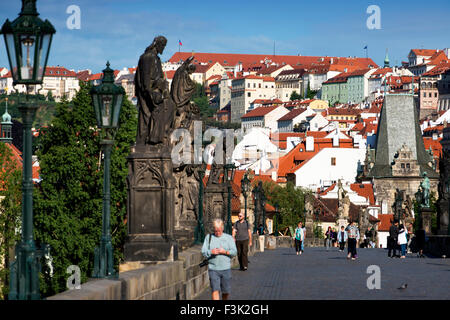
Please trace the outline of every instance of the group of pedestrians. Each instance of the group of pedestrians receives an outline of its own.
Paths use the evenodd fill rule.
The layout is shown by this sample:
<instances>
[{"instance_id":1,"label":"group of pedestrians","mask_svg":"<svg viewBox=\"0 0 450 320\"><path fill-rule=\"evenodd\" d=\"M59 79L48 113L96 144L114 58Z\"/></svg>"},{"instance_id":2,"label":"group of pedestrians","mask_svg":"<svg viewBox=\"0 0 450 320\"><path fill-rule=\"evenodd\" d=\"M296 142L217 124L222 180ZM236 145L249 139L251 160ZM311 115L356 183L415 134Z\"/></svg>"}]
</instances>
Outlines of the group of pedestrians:
<instances>
[{"instance_id":1,"label":"group of pedestrians","mask_svg":"<svg viewBox=\"0 0 450 320\"><path fill-rule=\"evenodd\" d=\"M406 254L408 249L408 245L412 243L412 235L404 225L400 223L397 219L394 219L391 226L389 230L389 235L387 241L388 253L388 257L393 258L406 258ZM415 245L418 252L418 257L424 258L423 251L425 244L425 233L423 229L418 229L415 234ZM396 253L399 251L400 255Z\"/></svg>"},{"instance_id":2,"label":"group of pedestrians","mask_svg":"<svg viewBox=\"0 0 450 320\"><path fill-rule=\"evenodd\" d=\"M231 261L233 257L237 255L241 271L246 271L248 268L248 250L252 245L252 234L250 225L242 213L239 212L238 219L233 226L232 235L227 234L223 232L224 228L224 223L220 218L213 221L214 233L206 235L202 248L202 255L208 260L208 272L212 294L212 300L220 300L220 291L222 294L222 300L228 300L231 290Z\"/></svg>"},{"instance_id":3,"label":"group of pedestrians","mask_svg":"<svg viewBox=\"0 0 450 320\"><path fill-rule=\"evenodd\" d=\"M325 234L326 238L326 246L327 252L331 246L336 246L333 242L333 238L336 238L335 243L339 245L339 251L343 252L345 248L345 244L347 243L348 253L347 258L349 259L356 260L358 256L357 255L357 249L356 251L357 244L360 238L360 234L359 229L356 225L355 221L350 221L347 227L341 226L340 231L336 232L330 226Z\"/></svg>"}]
</instances>

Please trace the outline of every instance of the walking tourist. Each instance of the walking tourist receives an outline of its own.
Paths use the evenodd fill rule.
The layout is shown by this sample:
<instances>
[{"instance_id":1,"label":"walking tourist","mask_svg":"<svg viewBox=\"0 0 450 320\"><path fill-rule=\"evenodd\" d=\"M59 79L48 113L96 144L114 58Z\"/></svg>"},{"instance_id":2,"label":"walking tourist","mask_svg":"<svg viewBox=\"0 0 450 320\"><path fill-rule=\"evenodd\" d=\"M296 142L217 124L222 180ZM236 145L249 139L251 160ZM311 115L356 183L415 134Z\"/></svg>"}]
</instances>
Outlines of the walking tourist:
<instances>
[{"instance_id":1,"label":"walking tourist","mask_svg":"<svg viewBox=\"0 0 450 320\"><path fill-rule=\"evenodd\" d=\"M304 247L306 235L306 227L303 226L302 228L303 232L303 238L301 244L301 252L304 252ZM302 225L302 222L299 223Z\"/></svg>"},{"instance_id":2,"label":"walking tourist","mask_svg":"<svg viewBox=\"0 0 450 320\"><path fill-rule=\"evenodd\" d=\"M220 291L222 294L222 300L228 300L231 290L231 258L237 255L237 249L232 236L223 232L224 224L220 218L213 221L214 233L206 236L202 248L202 255L209 260L208 271L212 293L212 300L220 300Z\"/></svg>"},{"instance_id":3,"label":"walking tourist","mask_svg":"<svg viewBox=\"0 0 450 320\"><path fill-rule=\"evenodd\" d=\"M240 270L244 271L248 269L248 250L252 245L252 234L250 226L248 222L244 217L244 213L238 213L238 221L236 221L233 227L232 236L236 243L238 259L240 267Z\"/></svg>"},{"instance_id":4,"label":"walking tourist","mask_svg":"<svg viewBox=\"0 0 450 320\"><path fill-rule=\"evenodd\" d=\"M332 247L337 247L337 233L335 228L332 228Z\"/></svg>"},{"instance_id":5,"label":"walking tourist","mask_svg":"<svg viewBox=\"0 0 450 320\"><path fill-rule=\"evenodd\" d=\"M328 251L332 244L332 239L333 233L331 227L332 226L329 226L325 234L326 238L326 250Z\"/></svg>"},{"instance_id":6,"label":"walking tourist","mask_svg":"<svg viewBox=\"0 0 450 320\"><path fill-rule=\"evenodd\" d=\"M337 236L339 244L339 251L342 252L344 251L346 241L347 241L348 236L344 226L341 226L341 229Z\"/></svg>"},{"instance_id":7,"label":"walking tourist","mask_svg":"<svg viewBox=\"0 0 450 320\"><path fill-rule=\"evenodd\" d=\"M355 223L355 221L351 220L349 225L346 230L347 231L348 239L348 253L347 258L350 259L354 260L357 258L357 254L356 247L357 243L360 238L360 235L359 230Z\"/></svg>"},{"instance_id":8,"label":"walking tourist","mask_svg":"<svg viewBox=\"0 0 450 320\"><path fill-rule=\"evenodd\" d=\"M303 233L302 222L300 222L299 221L298 226L295 230L295 243L296 253L297 255L302 254L302 249Z\"/></svg>"},{"instance_id":9,"label":"walking tourist","mask_svg":"<svg viewBox=\"0 0 450 320\"><path fill-rule=\"evenodd\" d=\"M407 237L407 232L405 227L404 227L402 223L399 227L398 238L398 244L400 245L401 249L401 257L399 258L405 258L406 254L406 247L408 242Z\"/></svg>"},{"instance_id":10,"label":"walking tourist","mask_svg":"<svg viewBox=\"0 0 450 320\"><path fill-rule=\"evenodd\" d=\"M393 223L390 228L389 230L388 245L388 257L398 257L396 254L397 249L398 235L398 220L394 219ZM391 254L392 251L392 256Z\"/></svg>"}]
</instances>

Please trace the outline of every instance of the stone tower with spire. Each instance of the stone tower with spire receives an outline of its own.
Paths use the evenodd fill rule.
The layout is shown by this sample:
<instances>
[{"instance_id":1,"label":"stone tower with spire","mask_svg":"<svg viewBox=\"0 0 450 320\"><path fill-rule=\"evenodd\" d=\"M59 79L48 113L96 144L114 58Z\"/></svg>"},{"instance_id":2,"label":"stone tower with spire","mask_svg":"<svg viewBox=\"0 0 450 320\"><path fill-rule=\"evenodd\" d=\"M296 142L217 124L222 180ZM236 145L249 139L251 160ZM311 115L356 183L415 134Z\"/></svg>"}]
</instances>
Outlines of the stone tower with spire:
<instances>
[{"instance_id":1,"label":"stone tower with spire","mask_svg":"<svg viewBox=\"0 0 450 320\"><path fill-rule=\"evenodd\" d=\"M6 98L6 108L5 112L2 117L1 127L0 140L2 142L9 143L11 144L13 139L12 136L12 127L13 125L11 115L9 115L8 110L8 98Z\"/></svg>"},{"instance_id":2,"label":"stone tower with spire","mask_svg":"<svg viewBox=\"0 0 450 320\"><path fill-rule=\"evenodd\" d=\"M395 194L397 187L413 200L423 178L425 172L430 180L431 190L437 197L437 189L439 176L434 169L432 156L425 149L421 130L419 126L417 110L413 94L386 94L381 112L377 135L375 158L370 160L368 177L373 181L378 203L382 206L382 213L392 213L392 207L395 202Z\"/></svg>"}]
</instances>

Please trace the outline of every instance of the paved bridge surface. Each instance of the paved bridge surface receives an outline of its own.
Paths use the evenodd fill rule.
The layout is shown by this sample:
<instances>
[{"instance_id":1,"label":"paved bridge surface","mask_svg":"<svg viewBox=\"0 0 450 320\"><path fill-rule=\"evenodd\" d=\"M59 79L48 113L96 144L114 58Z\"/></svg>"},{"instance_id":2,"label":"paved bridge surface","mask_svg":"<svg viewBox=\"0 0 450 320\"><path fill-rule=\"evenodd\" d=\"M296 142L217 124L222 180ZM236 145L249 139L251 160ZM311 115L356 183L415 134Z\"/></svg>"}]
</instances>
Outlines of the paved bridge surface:
<instances>
[{"instance_id":1,"label":"paved bridge surface","mask_svg":"<svg viewBox=\"0 0 450 320\"><path fill-rule=\"evenodd\" d=\"M297 256L293 248L282 248L256 253L250 257L249 269L241 272L238 267L232 268L232 290L230 300L288 300L299 299L316 300L339 299L369 299L373 300L400 299L416 299L420 300L429 299L450 299L450 259L432 258L417 258L415 254L408 254L405 259L394 258L387 258L387 249L364 249L358 248L358 259L354 261L346 259L346 252L339 252L337 248L328 251L324 248L305 248L305 252L301 255ZM380 289L368 289L367 283L375 285L373 270L368 274L368 267L373 265L379 266L380 282ZM211 292L209 287L199 296L197 300L210 300ZM406 289L397 289L406 283Z\"/></svg>"}]
</instances>

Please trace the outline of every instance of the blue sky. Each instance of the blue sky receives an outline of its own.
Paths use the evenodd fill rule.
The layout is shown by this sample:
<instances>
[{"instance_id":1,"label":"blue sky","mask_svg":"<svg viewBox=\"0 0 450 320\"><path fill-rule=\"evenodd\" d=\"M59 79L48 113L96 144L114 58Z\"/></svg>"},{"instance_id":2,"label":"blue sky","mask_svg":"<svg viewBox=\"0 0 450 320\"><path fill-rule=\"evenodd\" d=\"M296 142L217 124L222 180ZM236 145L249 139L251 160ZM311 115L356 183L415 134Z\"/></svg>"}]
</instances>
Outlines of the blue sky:
<instances>
[{"instance_id":1,"label":"blue sky","mask_svg":"<svg viewBox=\"0 0 450 320\"><path fill-rule=\"evenodd\" d=\"M50 20L57 30L53 41L48 65L60 65L77 70L89 68L94 72L100 72L108 59L115 69L135 66L140 56L156 35L165 35L168 39L168 44L162 57L163 61L169 59L178 49L178 40L182 41L181 51L229 53L272 54L275 42L276 54L284 55L351 56L366 57L364 48L367 44L369 56L379 65L383 63L385 52L388 47L391 65L406 61L410 48L442 49L450 46L448 17L450 12L450 0L419 1L415 0L378 1L350 0L343 1L263 0L194 1L170 0L37 0L37 6L41 18ZM0 25L7 19L14 20L20 11L21 0L0 0ZM70 5L78 5L81 11L81 29L69 30L65 24L70 15L66 11ZM365 24L370 15L366 11L369 5L377 5L381 11L381 29L369 30ZM0 42L0 65L9 68L3 38Z\"/></svg>"}]
</instances>

